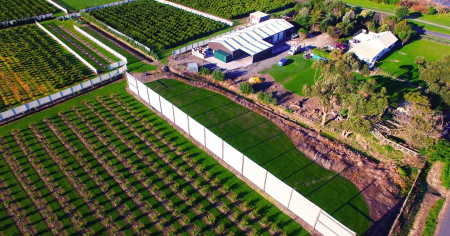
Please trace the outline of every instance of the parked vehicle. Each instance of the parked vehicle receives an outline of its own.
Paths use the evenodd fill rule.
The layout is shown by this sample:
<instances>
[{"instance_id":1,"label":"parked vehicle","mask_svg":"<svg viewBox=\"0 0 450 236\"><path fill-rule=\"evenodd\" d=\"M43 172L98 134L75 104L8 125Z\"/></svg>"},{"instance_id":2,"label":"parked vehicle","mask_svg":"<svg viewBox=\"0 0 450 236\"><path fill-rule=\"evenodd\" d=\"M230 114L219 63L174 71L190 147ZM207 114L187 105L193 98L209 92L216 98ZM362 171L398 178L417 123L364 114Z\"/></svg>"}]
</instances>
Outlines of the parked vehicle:
<instances>
[{"instance_id":1,"label":"parked vehicle","mask_svg":"<svg viewBox=\"0 0 450 236\"><path fill-rule=\"evenodd\" d=\"M338 48L342 50L344 50L348 48L344 45L340 43L337 43L336 46Z\"/></svg>"},{"instance_id":2,"label":"parked vehicle","mask_svg":"<svg viewBox=\"0 0 450 236\"><path fill-rule=\"evenodd\" d=\"M289 55L294 55L300 52L301 50L301 45L299 44L293 44L288 52Z\"/></svg>"}]
</instances>

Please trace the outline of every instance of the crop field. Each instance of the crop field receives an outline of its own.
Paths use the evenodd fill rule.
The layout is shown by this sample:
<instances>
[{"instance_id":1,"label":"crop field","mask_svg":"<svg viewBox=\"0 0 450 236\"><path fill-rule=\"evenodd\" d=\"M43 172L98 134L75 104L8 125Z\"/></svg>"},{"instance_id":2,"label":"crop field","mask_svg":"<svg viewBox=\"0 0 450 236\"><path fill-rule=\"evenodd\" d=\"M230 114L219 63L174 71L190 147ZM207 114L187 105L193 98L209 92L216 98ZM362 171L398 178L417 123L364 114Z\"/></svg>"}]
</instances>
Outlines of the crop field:
<instances>
[{"instance_id":1,"label":"crop field","mask_svg":"<svg viewBox=\"0 0 450 236\"><path fill-rule=\"evenodd\" d=\"M151 88L235 148L293 188L330 214L336 219L360 235L367 230L370 224L367 205L357 189L349 180L333 172L324 169L308 158L296 148L287 135L269 120L235 103L224 96L202 89L191 86L178 81L165 79L146 84Z\"/></svg>"},{"instance_id":2,"label":"crop field","mask_svg":"<svg viewBox=\"0 0 450 236\"><path fill-rule=\"evenodd\" d=\"M107 71L108 65L109 65L120 60L99 46L82 35L74 29L74 23L68 21L64 22L60 21L50 21L48 22L42 23L43 26L73 50L76 52L84 59L92 65L99 71Z\"/></svg>"},{"instance_id":3,"label":"crop field","mask_svg":"<svg viewBox=\"0 0 450 236\"><path fill-rule=\"evenodd\" d=\"M9 0L7 1L0 1L0 22L9 20L13 20L20 19L57 12L57 9L53 7L54 6L44 0Z\"/></svg>"},{"instance_id":4,"label":"crop field","mask_svg":"<svg viewBox=\"0 0 450 236\"><path fill-rule=\"evenodd\" d=\"M5 109L40 97L89 78L93 73L78 60L42 31L33 25L23 26L0 30L0 112Z\"/></svg>"},{"instance_id":5,"label":"crop field","mask_svg":"<svg viewBox=\"0 0 450 236\"><path fill-rule=\"evenodd\" d=\"M276 64L271 67L271 69L265 72L272 76L276 81L282 84L284 88L298 95L303 96L302 88L304 84L312 85L314 82L315 69L310 68L315 60L309 59L310 60L304 59L302 54L298 55L292 56L287 57L288 62L286 66L281 67Z\"/></svg>"},{"instance_id":6,"label":"crop field","mask_svg":"<svg viewBox=\"0 0 450 236\"><path fill-rule=\"evenodd\" d=\"M85 26L86 27L81 27L81 29L98 40L117 52L126 57L128 62L127 66L127 70L130 72L135 73L143 73L147 71L151 71L156 69L156 65L147 64L137 58L129 53L129 52L118 46L109 40L90 28Z\"/></svg>"},{"instance_id":7,"label":"crop field","mask_svg":"<svg viewBox=\"0 0 450 236\"><path fill-rule=\"evenodd\" d=\"M394 51L389 55L387 57L383 57L383 60L378 63L377 62L377 66L392 75L401 78L405 79L409 81L418 82L419 77L419 73L418 68L414 61L417 56L422 56L428 61L441 59L445 55L450 55L450 46L426 40L420 39L422 40L416 40L409 43L399 49Z\"/></svg>"},{"instance_id":8,"label":"crop field","mask_svg":"<svg viewBox=\"0 0 450 236\"><path fill-rule=\"evenodd\" d=\"M152 49L162 51L177 46L194 39L202 37L220 30L226 28L226 25L173 7L153 1L146 1L142 0L114 7L100 9L89 12L92 16L101 21Z\"/></svg>"},{"instance_id":9,"label":"crop field","mask_svg":"<svg viewBox=\"0 0 450 236\"><path fill-rule=\"evenodd\" d=\"M256 0L252 1L242 0L211 0L207 1L197 0L171 0L174 2L205 12L218 16L229 19L233 19L243 17L247 15L252 12L257 11L269 12L277 10L288 6L293 4L293 1L289 0Z\"/></svg>"},{"instance_id":10,"label":"crop field","mask_svg":"<svg viewBox=\"0 0 450 236\"><path fill-rule=\"evenodd\" d=\"M115 2L118 2L118 0L53 0L54 2L68 10L73 12L88 8L107 4Z\"/></svg>"},{"instance_id":11,"label":"crop field","mask_svg":"<svg viewBox=\"0 0 450 236\"><path fill-rule=\"evenodd\" d=\"M308 235L300 226L193 144L124 90L126 82L119 82L104 87L61 104L44 112L38 113L0 128L0 183L1 187L0 196L1 234L31 233L43 235L50 234L117 234L122 231L125 235L139 234L148 235L162 234L169 235L254 234L268 233L273 234Z\"/></svg>"}]
</instances>

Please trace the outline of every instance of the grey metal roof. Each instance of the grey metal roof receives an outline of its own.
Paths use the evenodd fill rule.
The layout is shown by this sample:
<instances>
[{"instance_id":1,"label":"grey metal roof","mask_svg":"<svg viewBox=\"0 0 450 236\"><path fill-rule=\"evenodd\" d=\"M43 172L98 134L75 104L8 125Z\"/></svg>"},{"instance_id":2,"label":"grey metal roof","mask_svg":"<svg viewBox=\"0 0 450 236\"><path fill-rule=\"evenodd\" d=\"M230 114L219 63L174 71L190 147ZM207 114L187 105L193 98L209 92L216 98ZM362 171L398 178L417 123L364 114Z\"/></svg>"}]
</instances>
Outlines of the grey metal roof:
<instances>
[{"instance_id":1,"label":"grey metal roof","mask_svg":"<svg viewBox=\"0 0 450 236\"><path fill-rule=\"evenodd\" d=\"M271 37L279 33L294 27L292 25L283 19L271 19L255 25L254 25L232 33L228 34L216 39L211 40L210 42L215 42L220 43L230 51L235 51L240 49L249 54L253 56L254 55L268 49L274 46L264 41L263 39Z\"/></svg>"}]
</instances>

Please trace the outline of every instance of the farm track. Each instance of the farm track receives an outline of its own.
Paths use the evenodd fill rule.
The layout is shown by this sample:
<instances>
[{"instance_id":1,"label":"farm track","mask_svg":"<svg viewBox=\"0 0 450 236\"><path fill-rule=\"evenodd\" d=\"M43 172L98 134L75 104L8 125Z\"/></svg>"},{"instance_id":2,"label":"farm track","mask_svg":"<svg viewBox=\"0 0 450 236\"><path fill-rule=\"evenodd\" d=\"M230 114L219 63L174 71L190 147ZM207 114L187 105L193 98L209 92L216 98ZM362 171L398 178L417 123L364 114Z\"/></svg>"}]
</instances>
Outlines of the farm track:
<instances>
[{"instance_id":1,"label":"farm track","mask_svg":"<svg viewBox=\"0 0 450 236\"><path fill-rule=\"evenodd\" d=\"M87 47L92 51L96 53L97 55L101 57L108 62L112 64L114 61L110 59L110 58L106 56L95 48L89 43L82 39L77 35L71 31L66 28L65 26L61 25L59 25L60 28L68 34L80 42Z\"/></svg>"}]
</instances>

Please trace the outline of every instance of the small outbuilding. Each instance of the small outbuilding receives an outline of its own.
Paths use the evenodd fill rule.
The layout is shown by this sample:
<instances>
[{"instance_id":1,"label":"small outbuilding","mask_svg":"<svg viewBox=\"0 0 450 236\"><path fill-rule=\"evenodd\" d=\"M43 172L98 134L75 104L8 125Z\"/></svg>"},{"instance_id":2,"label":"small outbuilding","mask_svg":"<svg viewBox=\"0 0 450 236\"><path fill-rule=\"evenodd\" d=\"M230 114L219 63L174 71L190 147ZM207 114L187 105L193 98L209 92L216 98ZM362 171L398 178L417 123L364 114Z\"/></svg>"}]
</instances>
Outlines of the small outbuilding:
<instances>
[{"instance_id":1,"label":"small outbuilding","mask_svg":"<svg viewBox=\"0 0 450 236\"><path fill-rule=\"evenodd\" d=\"M398 40L395 35L388 31L379 33L373 32L368 32L364 30L363 31L350 40L349 41L351 48L348 52L353 52L358 58L371 66L384 55L392 49Z\"/></svg>"},{"instance_id":2,"label":"small outbuilding","mask_svg":"<svg viewBox=\"0 0 450 236\"><path fill-rule=\"evenodd\" d=\"M250 14L249 21L254 24L260 23L270 19L270 15L260 11L258 11Z\"/></svg>"},{"instance_id":3,"label":"small outbuilding","mask_svg":"<svg viewBox=\"0 0 450 236\"><path fill-rule=\"evenodd\" d=\"M222 50L218 49L214 51L214 57L219 60L223 62L227 63L232 60L232 55Z\"/></svg>"},{"instance_id":4,"label":"small outbuilding","mask_svg":"<svg viewBox=\"0 0 450 236\"><path fill-rule=\"evenodd\" d=\"M198 73L199 70L198 65L197 63L189 63L188 66L188 71L191 73Z\"/></svg>"},{"instance_id":5,"label":"small outbuilding","mask_svg":"<svg viewBox=\"0 0 450 236\"><path fill-rule=\"evenodd\" d=\"M286 65L287 63L287 59L286 58L282 58L278 63L278 67L279 65L281 67Z\"/></svg>"}]
</instances>

